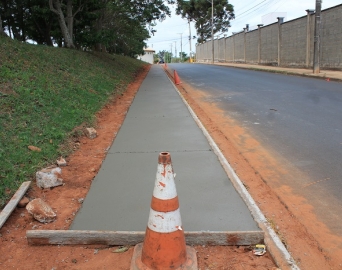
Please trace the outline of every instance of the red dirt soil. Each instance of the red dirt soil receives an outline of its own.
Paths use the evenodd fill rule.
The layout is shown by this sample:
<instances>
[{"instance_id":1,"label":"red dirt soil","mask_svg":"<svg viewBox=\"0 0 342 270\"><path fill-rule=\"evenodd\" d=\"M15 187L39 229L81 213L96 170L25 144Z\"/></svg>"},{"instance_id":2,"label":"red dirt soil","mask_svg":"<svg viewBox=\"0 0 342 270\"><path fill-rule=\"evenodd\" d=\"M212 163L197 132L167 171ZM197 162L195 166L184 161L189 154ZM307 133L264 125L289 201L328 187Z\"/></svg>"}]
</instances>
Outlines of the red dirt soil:
<instances>
[{"instance_id":1,"label":"red dirt soil","mask_svg":"<svg viewBox=\"0 0 342 270\"><path fill-rule=\"evenodd\" d=\"M16 208L0 231L0 269L124 269L129 269L131 259L133 252L133 246L125 253L116 253L112 252L118 247L98 246L28 246L26 238L26 230L36 229L51 230L67 230L81 205L80 200L85 198L93 180L99 169L108 149L112 143L121 125L139 87L149 70L149 66L146 66L133 83L129 85L125 93L121 96L114 97L97 115L97 127L98 137L92 140L85 137L80 138L74 143L75 151L67 159L68 165L62 168L62 175L65 185L51 189L41 190L33 182L26 196L31 200L35 198L40 198L47 202L57 214L57 221L47 224L42 224L34 220L25 208ZM269 188L241 154L230 140L231 136L239 136L238 130L231 130L229 124L216 108L201 101L201 96L189 87L186 92L181 89L184 95L220 147L227 158L248 186L249 190L267 216L274 216L279 232L289 244L296 258L300 262L304 269L330 269L322 254L317 248L316 242L307 233L301 224L296 221L291 214L279 200L275 193ZM249 247L206 246L195 246L197 253L199 269L277 269L269 253L259 257L255 256ZM273 203L262 203L265 201ZM215 118L215 122L210 119Z\"/></svg>"}]
</instances>

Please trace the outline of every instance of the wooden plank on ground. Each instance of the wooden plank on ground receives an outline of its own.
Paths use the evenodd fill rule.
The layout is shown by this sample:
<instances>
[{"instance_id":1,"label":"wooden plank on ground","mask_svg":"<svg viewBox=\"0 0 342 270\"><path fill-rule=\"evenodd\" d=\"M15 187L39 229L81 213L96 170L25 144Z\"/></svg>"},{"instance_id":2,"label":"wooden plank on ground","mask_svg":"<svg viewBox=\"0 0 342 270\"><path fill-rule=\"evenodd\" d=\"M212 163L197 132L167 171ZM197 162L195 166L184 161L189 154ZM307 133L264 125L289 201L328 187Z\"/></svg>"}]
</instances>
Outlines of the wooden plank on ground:
<instances>
[{"instance_id":1,"label":"wooden plank on ground","mask_svg":"<svg viewBox=\"0 0 342 270\"><path fill-rule=\"evenodd\" d=\"M110 231L98 231L76 230L28 230L26 234L28 242L28 244L33 245L91 245L95 244L108 245L134 245L138 243L143 241L145 232L132 232Z\"/></svg>"},{"instance_id":2,"label":"wooden plank on ground","mask_svg":"<svg viewBox=\"0 0 342 270\"><path fill-rule=\"evenodd\" d=\"M96 231L74 230L28 230L26 234L29 245L92 245L96 244L117 246L124 245L135 245L143 241L144 239L145 232L111 231ZM264 233L261 231L233 232L221 232L199 231L193 232L185 232L186 243L189 245L252 245L263 242L264 238Z\"/></svg>"},{"instance_id":3,"label":"wooden plank on ground","mask_svg":"<svg viewBox=\"0 0 342 270\"><path fill-rule=\"evenodd\" d=\"M15 208L26 192L30 185L31 181L27 181L25 182L24 182L13 196L9 202L1 212L0 215L0 230L4 224Z\"/></svg>"}]
</instances>

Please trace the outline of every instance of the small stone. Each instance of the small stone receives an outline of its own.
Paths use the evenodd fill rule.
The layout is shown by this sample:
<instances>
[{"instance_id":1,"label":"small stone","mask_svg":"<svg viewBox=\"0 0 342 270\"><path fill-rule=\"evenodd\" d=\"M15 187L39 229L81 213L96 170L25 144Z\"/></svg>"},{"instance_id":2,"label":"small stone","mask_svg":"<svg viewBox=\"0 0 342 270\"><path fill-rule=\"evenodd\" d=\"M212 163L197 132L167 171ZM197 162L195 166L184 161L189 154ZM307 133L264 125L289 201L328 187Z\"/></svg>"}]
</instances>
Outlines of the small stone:
<instances>
[{"instance_id":1,"label":"small stone","mask_svg":"<svg viewBox=\"0 0 342 270\"><path fill-rule=\"evenodd\" d=\"M54 168L48 167L50 168L46 168L36 173L36 183L38 187L43 188L49 188L58 186L63 185L63 178L62 180L61 175L62 171L61 168Z\"/></svg>"},{"instance_id":2,"label":"small stone","mask_svg":"<svg viewBox=\"0 0 342 270\"><path fill-rule=\"evenodd\" d=\"M28 203L26 207L27 211L38 221L42 223L49 223L55 221L55 220L57 216L56 214L48 204L41 199L37 198Z\"/></svg>"},{"instance_id":3,"label":"small stone","mask_svg":"<svg viewBox=\"0 0 342 270\"><path fill-rule=\"evenodd\" d=\"M23 197L19 202L17 206L20 208L24 208L29 202L29 199L27 197Z\"/></svg>"},{"instance_id":4,"label":"small stone","mask_svg":"<svg viewBox=\"0 0 342 270\"><path fill-rule=\"evenodd\" d=\"M86 136L90 139L93 139L97 137L97 131L93 128L86 128L85 131Z\"/></svg>"},{"instance_id":5,"label":"small stone","mask_svg":"<svg viewBox=\"0 0 342 270\"><path fill-rule=\"evenodd\" d=\"M60 157L56 162L59 167L63 167L67 165L67 164L66 160L62 157Z\"/></svg>"}]
</instances>

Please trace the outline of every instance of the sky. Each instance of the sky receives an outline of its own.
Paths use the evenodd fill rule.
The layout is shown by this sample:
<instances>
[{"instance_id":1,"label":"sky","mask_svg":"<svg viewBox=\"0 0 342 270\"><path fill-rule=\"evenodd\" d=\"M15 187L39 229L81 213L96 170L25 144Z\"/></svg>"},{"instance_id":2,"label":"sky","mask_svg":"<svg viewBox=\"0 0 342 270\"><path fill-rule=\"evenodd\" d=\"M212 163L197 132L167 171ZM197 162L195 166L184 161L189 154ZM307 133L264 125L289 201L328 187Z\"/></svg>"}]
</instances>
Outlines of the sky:
<instances>
[{"instance_id":1,"label":"sky","mask_svg":"<svg viewBox=\"0 0 342 270\"><path fill-rule=\"evenodd\" d=\"M278 16L281 14L285 15L285 21L292 20L306 15L306 9L315 9L316 0L228 0L234 7L235 19L231 21L231 27L226 35L228 36L232 35L232 32L241 32L246 25L249 24L251 29L262 23L262 17L268 14L281 12ZM175 52L175 47L178 55L181 50L189 55L190 50L189 35L189 26L188 21L175 14L175 5L170 5L171 17L167 17L163 22L157 22L157 26L153 28L158 31L147 41L147 46L152 48L157 52L165 50ZM322 0L322 10L341 4L342 0ZM191 36L197 36L196 31L194 27L194 23L191 23ZM195 52L196 39L192 39L192 51Z\"/></svg>"}]
</instances>

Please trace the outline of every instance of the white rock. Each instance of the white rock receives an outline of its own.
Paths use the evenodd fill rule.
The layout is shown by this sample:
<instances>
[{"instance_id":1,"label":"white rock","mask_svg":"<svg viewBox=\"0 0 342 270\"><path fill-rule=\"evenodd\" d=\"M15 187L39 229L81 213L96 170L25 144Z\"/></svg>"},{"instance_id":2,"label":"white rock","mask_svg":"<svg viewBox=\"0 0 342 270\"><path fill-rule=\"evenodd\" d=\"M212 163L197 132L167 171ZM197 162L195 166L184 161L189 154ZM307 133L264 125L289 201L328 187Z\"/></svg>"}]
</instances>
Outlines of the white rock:
<instances>
[{"instance_id":1,"label":"white rock","mask_svg":"<svg viewBox=\"0 0 342 270\"><path fill-rule=\"evenodd\" d=\"M55 168L46 168L36 173L36 183L38 187L43 188L49 188L59 186L63 184L63 180L61 178L62 169L58 167Z\"/></svg>"},{"instance_id":2,"label":"white rock","mask_svg":"<svg viewBox=\"0 0 342 270\"><path fill-rule=\"evenodd\" d=\"M38 198L33 200L27 204L26 208L29 213L38 221L42 223L48 223L52 222L56 219L57 215L56 214L49 205L42 200L43 199Z\"/></svg>"},{"instance_id":3,"label":"white rock","mask_svg":"<svg viewBox=\"0 0 342 270\"><path fill-rule=\"evenodd\" d=\"M93 128L86 128L85 131L86 136L91 139L93 139L97 137L97 131Z\"/></svg>"}]
</instances>

